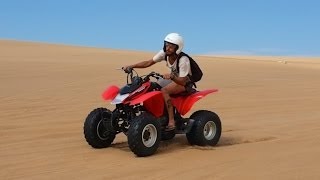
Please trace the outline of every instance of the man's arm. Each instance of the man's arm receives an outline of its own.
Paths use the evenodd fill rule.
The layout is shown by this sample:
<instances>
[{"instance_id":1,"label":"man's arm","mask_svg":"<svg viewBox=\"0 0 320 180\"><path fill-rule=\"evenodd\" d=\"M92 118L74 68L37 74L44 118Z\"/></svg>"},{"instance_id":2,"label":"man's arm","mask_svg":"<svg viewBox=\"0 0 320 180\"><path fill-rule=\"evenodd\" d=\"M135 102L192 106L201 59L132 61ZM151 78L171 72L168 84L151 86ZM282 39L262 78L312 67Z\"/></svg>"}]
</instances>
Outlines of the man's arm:
<instances>
[{"instance_id":1,"label":"man's arm","mask_svg":"<svg viewBox=\"0 0 320 180\"><path fill-rule=\"evenodd\" d=\"M170 79L176 83L180 85L185 86L188 81L189 81L189 77L188 76L184 77L180 77L176 76L172 73L170 76Z\"/></svg>"},{"instance_id":2,"label":"man's arm","mask_svg":"<svg viewBox=\"0 0 320 180\"><path fill-rule=\"evenodd\" d=\"M126 67L135 68L146 68L151 66L156 63L156 62L151 59L149 60L143 61L136 64L134 64Z\"/></svg>"},{"instance_id":3,"label":"man's arm","mask_svg":"<svg viewBox=\"0 0 320 180\"><path fill-rule=\"evenodd\" d=\"M157 62L153 61L153 59L148 60L144 61L143 61L136 64L131 65L122 67L123 70L127 72L132 71L129 69L138 68L145 68L150 66L156 63Z\"/></svg>"},{"instance_id":4,"label":"man's arm","mask_svg":"<svg viewBox=\"0 0 320 180\"><path fill-rule=\"evenodd\" d=\"M179 69L179 75L177 75L173 73L170 74L170 79L176 83L180 85L185 86L187 82L191 81L190 80L188 75L191 67L190 68L190 63L189 59L185 56L184 56L180 58L177 63L178 63ZM180 77L181 76L183 77Z\"/></svg>"},{"instance_id":5,"label":"man's arm","mask_svg":"<svg viewBox=\"0 0 320 180\"><path fill-rule=\"evenodd\" d=\"M185 86L188 81L189 81L189 77L188 76L184 77L179 77L177 76L173 73L169 74L163 74L163 78L166 79L170 79L176 83L182 86Z\"/></svg>"}]
</instances>

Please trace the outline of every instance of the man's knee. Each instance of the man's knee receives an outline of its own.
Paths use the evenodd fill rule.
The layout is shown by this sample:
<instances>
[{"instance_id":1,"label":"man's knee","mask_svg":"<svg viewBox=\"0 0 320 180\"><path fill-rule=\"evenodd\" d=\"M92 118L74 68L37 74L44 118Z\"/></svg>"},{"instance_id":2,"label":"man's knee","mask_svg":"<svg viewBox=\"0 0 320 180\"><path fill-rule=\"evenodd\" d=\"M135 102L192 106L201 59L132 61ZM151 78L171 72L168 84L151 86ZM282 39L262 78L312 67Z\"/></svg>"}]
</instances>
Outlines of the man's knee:
<instances>
[{"instance_id":1,"label":"man's knee","mask_svg":"<svg viewBox=\"0 0 320 180\"><path fill-rule=\"evenodd\" d=\"M165 87L161 89L161 92L164 94L169 94L168 88Z\"/></svg>"},{"instance_id":2,"label":"man's knee","mask_svg":"<svg viewBox=\"0 0 320 180\"><path fill-rule=\"evenodd\" d=\"M185 90L184 86L183 86L173 83L170 84L162 88L161 90L163 94L167 94L170 95L179 93L185 91Z\"/></svg>"}]
</instances>

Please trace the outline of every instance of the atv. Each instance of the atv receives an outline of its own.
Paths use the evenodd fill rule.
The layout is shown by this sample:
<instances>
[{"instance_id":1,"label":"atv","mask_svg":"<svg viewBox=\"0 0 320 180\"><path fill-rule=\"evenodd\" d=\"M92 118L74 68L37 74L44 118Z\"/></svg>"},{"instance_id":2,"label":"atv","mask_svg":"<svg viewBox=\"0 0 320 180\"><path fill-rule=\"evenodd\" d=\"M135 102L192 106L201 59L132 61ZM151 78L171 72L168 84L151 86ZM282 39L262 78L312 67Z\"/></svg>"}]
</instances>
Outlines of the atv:
<instances>
[{"instance_id":1,"label":"atv","mask_svg":"<svg viewBox=\"0 0 320 180\"><path fill-rule=\"evenodd\" d=\"M105 148L110 146L118 133L124 133L127 137L129 147L134 154L139 157L150 156L156 152L162 140L169 140L174 138L176 134L185 134L188 141L191 145L206 146L213 146L217 144L220 138L222 129L220 118L216 113L206 110L199 110L195 112L189 117L182 117L188 113L195 102L207 95L219 91L216 89L211 89L198 91L194 88L190 91L171 96L172 103L174 107L174 114L176 129L168 131L164 130L168 123L168 114L161 90L161 86L155 81L151 81L151 78L158 80L163 77L158 73L154 72L141 76L133 69L127 73L127 84L120 88L114 85L108 87L102 94L103 99L111 102L116 108L112 111L103 107L97 108L90 112L86 118L84 124L84 136L88 144L95 148Z\"/></svg>"}]
</instances>

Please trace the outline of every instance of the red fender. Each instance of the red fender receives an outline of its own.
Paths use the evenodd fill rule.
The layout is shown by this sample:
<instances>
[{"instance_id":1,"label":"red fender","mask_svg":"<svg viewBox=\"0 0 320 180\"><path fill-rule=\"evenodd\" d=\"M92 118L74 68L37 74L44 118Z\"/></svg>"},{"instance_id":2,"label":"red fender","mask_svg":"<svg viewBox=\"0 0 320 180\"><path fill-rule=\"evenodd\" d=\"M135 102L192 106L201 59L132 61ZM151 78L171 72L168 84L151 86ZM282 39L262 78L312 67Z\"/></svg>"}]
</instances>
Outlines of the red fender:
<instances>
[{"instance_id":1,"label":"red fender","mask_svg":"<svg viewBox=\"0 0 320 180\"><path fill-rule=\"evenodd\" d=\"M113 85L113 86L108 87L103 93L102 95L103 99L108 100L112 100L116 97L119 92L120 88L119 90L119 87Z\"/></svg>"},{"instance_id":2,"label":"red fender","mask_svg":"<svg viewBox=\"0 0 320 180\"><path fill-rule=\"evenodd\" d=\"M211 93L216 92L219 90L217 89L211 89L207 90L199 91L191 95L187 96L179 96L181 97L172 98L172 102L173 104L181 115L184 115L190 110L194 103L198 101L198 100Z\"/></svg>"},{"instance_id":3,"label":"red fender","mask_svg":"<svg viewBox=\"0 0 320 180\"><path fill-rule=\"evenodd\" d=\"M135 99L131 100L130 105L135 105L141 103L143 103L143 106L156 117L160 117L163 113L164 109L164 101L163 96L161 91L153 91L142 95Z\"/></svg>"}]
</instances>

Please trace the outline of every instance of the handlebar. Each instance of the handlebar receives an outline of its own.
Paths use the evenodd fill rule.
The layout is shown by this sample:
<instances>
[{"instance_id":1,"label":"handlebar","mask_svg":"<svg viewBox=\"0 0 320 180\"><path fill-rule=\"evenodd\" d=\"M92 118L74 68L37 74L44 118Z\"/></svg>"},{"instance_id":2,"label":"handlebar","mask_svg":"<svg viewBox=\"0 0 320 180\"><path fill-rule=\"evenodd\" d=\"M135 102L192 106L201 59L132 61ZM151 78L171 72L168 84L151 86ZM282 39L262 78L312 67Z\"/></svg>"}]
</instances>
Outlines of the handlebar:
<instances>
[{"instance_id":1,"label":"handlebar","mask_svg":"<svg viewBox=\"0 0 320 180\"><path fill-rule=\"evenodd\" d=\"M158 80L159 78L163 78L163 75L159 74L160 73L153 72L153 71L146 75L140 76L138 74L133 68L125 68L127 69L121 68L126 74L127 72L127 84L129 83L128 80L130 75L130 79L132 83L133 79L138 79L136 78L140 79L140 77L142 81L145 82L150 80L150 77L152 77ZM136 76L133 76L135 72Z\"/></svg>"},{"instance_id":2,"label":"handlebar","mask_svg":"<svg viewBox=\"0 0 320 180\"><path fill-rule=\"evenodd\" d=\"M126 68L122 67L121 69L125 72L129 74L132 73L133 69L133 68L128 67Z\"/></svg>"}]
</instances>

